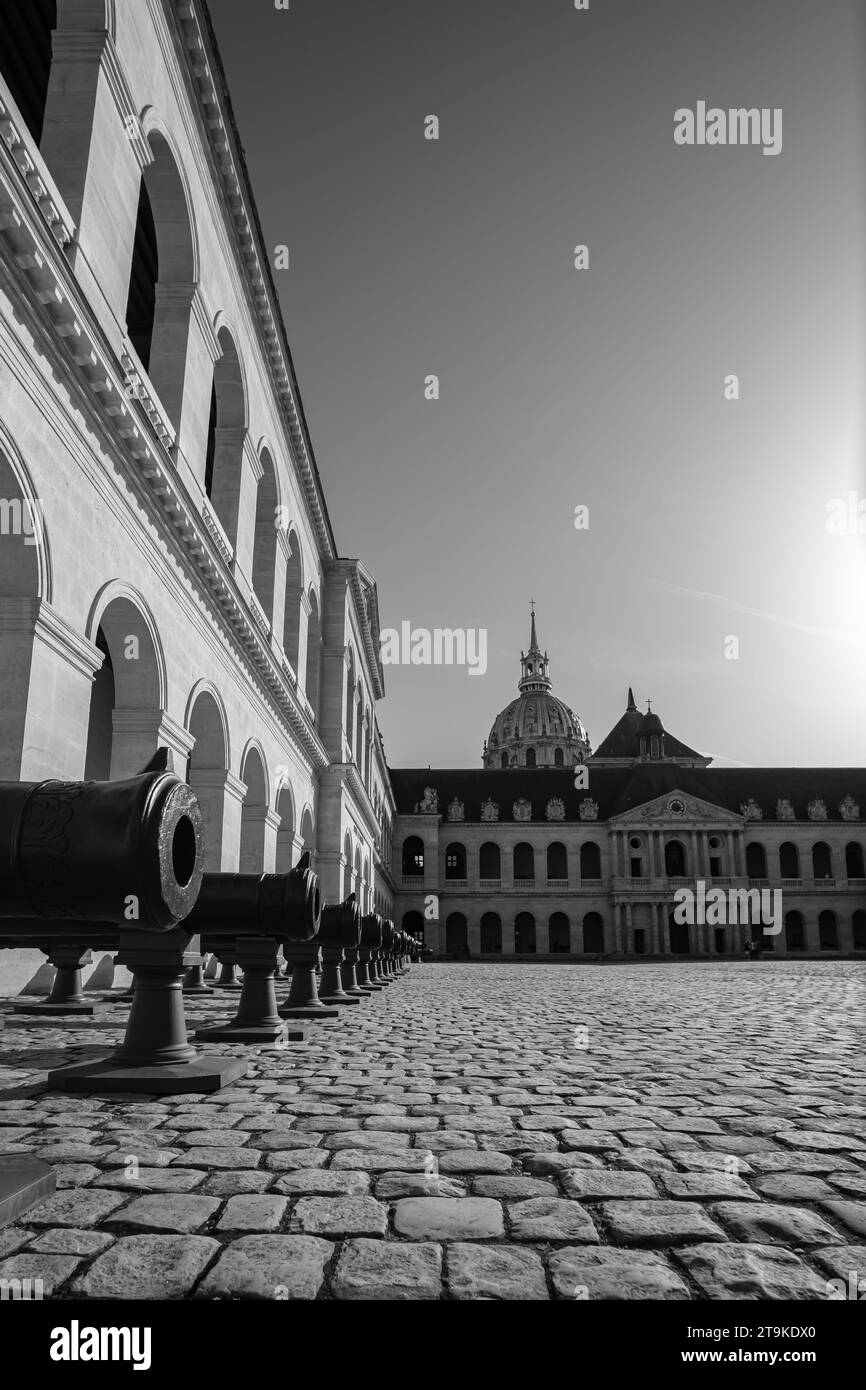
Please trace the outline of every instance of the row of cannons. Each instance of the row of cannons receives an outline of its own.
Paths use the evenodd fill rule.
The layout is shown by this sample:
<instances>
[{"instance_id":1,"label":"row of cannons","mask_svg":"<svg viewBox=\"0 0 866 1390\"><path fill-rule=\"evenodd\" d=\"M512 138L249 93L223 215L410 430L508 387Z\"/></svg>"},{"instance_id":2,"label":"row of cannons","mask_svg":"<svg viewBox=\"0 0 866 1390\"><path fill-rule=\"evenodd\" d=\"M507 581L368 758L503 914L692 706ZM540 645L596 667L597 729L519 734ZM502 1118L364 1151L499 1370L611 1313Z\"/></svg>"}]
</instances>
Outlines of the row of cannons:
<instances>
[{"instance_id":1,"label":"row of cannons","mask_svg":"<svg viewBox=\"0 0 866 1390\"><path fill-rule=\"evenodd\" d=\"M94 1012L82 989L82 970L94 949L111 951L134 976L124 1041L111 1056L49 1071L48 1088L69 1092L163 1094L216 1090L247 1072L245 1056L201 1054L190 1042L185 1019L184 996L214 993L204 978L204 955L214 955L222 964L221 987L238 992L236 1015L229 1021L197 1030L196 1041L272 1045L304 1036L294 1031L304 1023L325 1024L388 988L419 956L418 943L379 914L363 915L353 897L339 904L322 904L318 879L306 855L289 874L204 873L203 818L192 790L167 769L167 756L162 750L140 776L114 783L0 783L0 948L37 947L56 969L51 994L43 1001L16 1004L15 1012L52 1016ZM276 990L281 952L292 978L286 1002L279 1007Z\"/></svg>"}]
</instances>

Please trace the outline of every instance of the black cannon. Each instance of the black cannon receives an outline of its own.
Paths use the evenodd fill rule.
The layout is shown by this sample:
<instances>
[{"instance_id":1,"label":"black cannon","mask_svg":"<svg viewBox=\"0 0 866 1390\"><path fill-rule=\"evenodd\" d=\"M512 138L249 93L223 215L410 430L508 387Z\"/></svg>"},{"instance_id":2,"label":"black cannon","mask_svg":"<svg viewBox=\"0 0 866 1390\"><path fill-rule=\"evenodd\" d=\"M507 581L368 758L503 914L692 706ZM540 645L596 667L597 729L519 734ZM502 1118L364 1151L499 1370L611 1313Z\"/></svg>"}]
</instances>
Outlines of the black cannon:
<instances>
[{"instance_id":1,"label":"black cannon","mask_svg":"<svg viewBox=\"0 0 866 1390\"><path fill-rule=\"evenodd\" d=\"M357 969L359 987L379 992L391 983L381 976L379 969L379 961L384 939L385 921L379 913L372 913L364 916L362 920L362 930Z\"/></svg>"},{"instance_id":2,"label":"black cannon","mask_svg":"<svg viewBox=\"0 0 866 1390\"><path fill-rule=\"evenodd\" d=\"M361 913L353 893L346 901L336 905L326 905L323 911L319 937L322 959L322 977L319 986L319 998L327 1005L357 1005L371 994L367 991L362 991L355 983L346 988L343 981L342 968L349 952L356 958L361 936Z\"/></svg>"},{"instance_id":3,"label":"black cannon","mask_svg":"<svg viewBox=\"0 0 866 1390\"><path fill-rule=\"evenodd\" d=\"M275 977L279 945L289 954L293 946L315 941L319 929L322 913L319 878L310 868L310 857L306 853L295 868L285 875L271 874L256 875L205 873L199 899L185 926L201 934L202 949L218 955L222 962L240 966L244 974L237 1014L229 1023L196 1031L198 1040L277 1042L286 1038L287 1028L277 1011Z\"/></svg>"},{"instance_id":4,"label":"black cannon","mask_svg":"<svg viewBox=\"0 0 866 1390\"><path fill-rule=\"evenodd\" d=\"M37 947L59 963L54 994L75 998L80 992L80 969L88 950L97 947L118 951L117 961L133 971L135 986L124 1041L109 1059L51 1071L47 1080L50 1088L90 1093L98 1091L168 1093L213 1090L245 1073L244 1060L199 1056L187 1041L181 986L192 934L179 924L192 910L201 886L204 858L203 827L198 803L191 789L168 769L168 752L161 749L140 776L117 782L0 783L0 945Z\"/></svg>"}]
</instances>

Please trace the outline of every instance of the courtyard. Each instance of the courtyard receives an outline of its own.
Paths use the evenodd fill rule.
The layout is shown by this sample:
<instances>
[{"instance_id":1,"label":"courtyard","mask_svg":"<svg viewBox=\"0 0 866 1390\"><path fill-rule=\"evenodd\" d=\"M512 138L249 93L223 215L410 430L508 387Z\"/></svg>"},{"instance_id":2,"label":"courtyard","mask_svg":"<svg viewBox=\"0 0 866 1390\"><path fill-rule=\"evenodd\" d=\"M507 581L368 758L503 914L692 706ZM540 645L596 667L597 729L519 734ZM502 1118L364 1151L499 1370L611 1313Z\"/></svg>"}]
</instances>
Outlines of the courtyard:
<instances>
[{"instance_id":1,"label":"courtyard","mask_svg":"<svg viewBox=\"0 0 866 1390\"><path fill-rule=\"evenodd\" d=\"M856 961L758 961L603 965L423 964L334 1021L305 1026L305 1040L269 1050L250 1047L248 1076L213 1096L73 1098L44 1089L48 1069L101 1055L119 1042L128 1006L111 999L96 1019L60 1021L13 1016L9 999L0 1008L0 1154L34 1153L57 1167L58 1193L0 1233L0 1280L41 1280L45 1298L206 1299L827 1300L866 1283L866 1153L863 1045L864 965ZM237 996L187 1000L190 1029L231 1014Z\"/></svg>"}]
</instances>

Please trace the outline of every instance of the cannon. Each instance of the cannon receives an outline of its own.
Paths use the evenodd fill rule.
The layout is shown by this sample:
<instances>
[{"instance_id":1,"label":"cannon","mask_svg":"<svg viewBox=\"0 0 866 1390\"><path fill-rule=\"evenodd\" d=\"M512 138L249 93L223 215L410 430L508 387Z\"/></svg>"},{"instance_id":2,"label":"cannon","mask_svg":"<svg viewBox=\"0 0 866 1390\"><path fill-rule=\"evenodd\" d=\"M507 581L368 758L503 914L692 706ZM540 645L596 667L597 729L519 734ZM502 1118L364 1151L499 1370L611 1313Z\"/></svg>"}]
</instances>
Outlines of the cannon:
<instances>
[{"instance_id":1,"label":"cannon","mask_svg":"<svg viewBox=\"0 0 866 1390\"><path fill-rule=\"evenodd\" d=\"M361 913L353 894L341 904L324 906L319 936L322 958L322 976L319 988L319 996L324 1004L342 1006L360 1004L363 999L370 997L370 992L361 990L356 983L347 989L344 985L342 971L348 951L356 955L361 937Z\"/></svg>"},{"instance_id":2,"label":"cannon","mask_svg":"<svg viewBox=\"0 0 866 1390\"><path fill-rule=\"evenodd\" d=\"M80 968L88 949L101 946L118 952L117 960L131 969L136 983L123 1042L109 1058L49 1072L48 1087L67 1091L171 1093L214 1090L246 1073L243 1059L200 1056L188 1044L180 988L192 934L180 925L196 902L204 872L203 820L193 791L168 769L168 752L162 748L139 776L116 782L80 782L0 783L0 824L4 837L0 854L0 945L37 946L64 967L57 991L74 999L79 990Z\"/></svg>"},{"instance_id":3,"label":"cannon","mask_svg":"<svg viewBox=\"0 0 866 1390\"><path fill-rule=\"evenodd\" d=\"M391 983L383 979L378 970L379 956L382 948L385 924L384 918L378 912L363 916L361 940L358 957L358 982L360 987L367 990L380 991Z\"/></svg>"},{"instance_id":4,"label":"cannon","mask_svg":"<svg viewBox=\"0 0 866 1390\"><path fill-rule=\"evenodd\" d=\"M319 877L311 870L309 853L289 873L256 875L205 873L199 898L185 926L201 934L202 948L219 956L223 961L239 965L245 973L236 1016L228 1023L198 1030L195 1038L202 1040L274 1043L287 1039L287 1028L277 1011L275 980L278 946L289 952L292 944L303 944L316 939L322 915Z\"/></svg>"}]
</instances>

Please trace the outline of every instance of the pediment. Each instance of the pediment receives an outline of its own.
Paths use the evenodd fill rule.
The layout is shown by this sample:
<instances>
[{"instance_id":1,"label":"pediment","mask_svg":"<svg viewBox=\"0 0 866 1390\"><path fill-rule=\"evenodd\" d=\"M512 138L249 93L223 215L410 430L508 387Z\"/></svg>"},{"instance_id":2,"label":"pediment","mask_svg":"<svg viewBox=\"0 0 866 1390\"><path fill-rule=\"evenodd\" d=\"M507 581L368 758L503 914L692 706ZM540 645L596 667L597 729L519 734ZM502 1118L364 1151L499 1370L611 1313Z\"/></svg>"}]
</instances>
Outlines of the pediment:
<instances>
[{"instance_id":1,"label":"pediment","mask_svg":"<svg viewBox=\"0 0 866 1390\"><path fill-rule=\"evenodd\" d=\"M612 827L626 827L650 823L658 827L673 830L680 826L702 826L709 822L727 824L733 829L741 825L742 817L722 807L689 793L677 789L673 789L608 818L608 825Z\"/></svg>"}]
</instances>

